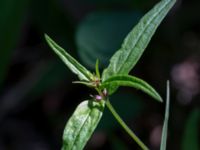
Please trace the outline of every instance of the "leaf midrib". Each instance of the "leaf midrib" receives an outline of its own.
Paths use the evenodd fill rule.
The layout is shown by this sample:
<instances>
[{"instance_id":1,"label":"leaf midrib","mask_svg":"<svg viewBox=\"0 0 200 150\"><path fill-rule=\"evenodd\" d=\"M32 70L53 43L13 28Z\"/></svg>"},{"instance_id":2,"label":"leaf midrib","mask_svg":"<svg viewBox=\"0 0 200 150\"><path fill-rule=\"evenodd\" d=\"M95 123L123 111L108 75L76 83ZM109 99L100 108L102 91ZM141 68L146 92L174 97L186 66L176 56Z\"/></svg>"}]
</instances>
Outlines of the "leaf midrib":
<instances>
[{"instance_id":1,"label":"leaf midrib","mask_svg":"<svg viewBox=\"0 0 200 150\"><path fill-rule=\"evenodd\" d=\"M143 34L143 33L147 28L149 24L151 24L152 21L156 18L157 14L158 14L169 4L169 0L159 11L160 12L156 13L148 23L147 25L146 23L144 30L143 28L142 32L139 32L140 34L135 43L137 43L133 45L135 46L131 49L134 49L136 46L138 42L142 37L141 35ZM131 51L127 54L126 59L126 60L129 59ZM120 73L122 68L124 65L122 65L119 67L119 71L118 72Z\"/></svg>"},{"instance_id":2,"label":"leaf midrib","mask_svg":"<svg viewBox=\"0 0 200 150\"><path fill-rule=\"evenodd\" d=\"M77 63L75 59L74 61L73 59L68 56L69 55L65 53L64 49L57 45L53 45L55 46L55 48L59 49L60 47L62 51L58 51L58 53L60 53L66 57L68 57L70 58L68 58L69 62L73 64L73 63ZM78 69L81 69L81 71L74 67L77 71L84 75L88 80L90 80L90 76L86 73L83 71L82 70L83 69L82 66L78 66L81 67ZM65 59L64 56L63 58ZM57 51L56 50L56 52L57 52Z\"/></svg>"},{"instance_id":3,"label":"leaf midrib","mask_svg":"<svg viewBox=\"0 0 200 150\"><path fill-rule=\"evenodd\" d=\"M91 108L90 111L87 116L86 119L85 119L83 124L82 124L80 129L78 133L81 133L80 132L83 128L86 122L90 116L93 110ZM72 146L71 150L72 150L74 146L73 146L76 142L79 134L77 134L75 137L75 139L72 145Z\"/></svg>"}]
</instances>

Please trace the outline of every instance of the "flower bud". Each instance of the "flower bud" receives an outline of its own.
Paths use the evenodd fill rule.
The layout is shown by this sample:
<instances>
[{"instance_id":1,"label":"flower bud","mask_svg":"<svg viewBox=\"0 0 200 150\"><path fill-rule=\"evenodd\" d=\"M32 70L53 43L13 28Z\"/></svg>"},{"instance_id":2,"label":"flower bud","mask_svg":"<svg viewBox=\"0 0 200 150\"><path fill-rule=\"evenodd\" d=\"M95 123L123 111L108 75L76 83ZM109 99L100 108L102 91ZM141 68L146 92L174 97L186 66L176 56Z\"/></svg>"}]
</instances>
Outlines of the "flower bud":
<instances>
[{"instance_id":1,"label":"flower bud","mask_svg":"<svg viewBox=\"0 0 200 150\"><path fill-rule=\"evenodd\" d=\"M102 96L98 95L95 95L95 100L99 101L102 100Z\"/></svg>"},{"instance_id":2,"label":"flower bud","mask_svg":"<svg viewBox=\"0 0 200 150\"><path fill-rule=\"evenodd\" d=\"M106 89L103 90L103 94L106 98L108 95L108 93Z\"/></svg>"}]
</instances>

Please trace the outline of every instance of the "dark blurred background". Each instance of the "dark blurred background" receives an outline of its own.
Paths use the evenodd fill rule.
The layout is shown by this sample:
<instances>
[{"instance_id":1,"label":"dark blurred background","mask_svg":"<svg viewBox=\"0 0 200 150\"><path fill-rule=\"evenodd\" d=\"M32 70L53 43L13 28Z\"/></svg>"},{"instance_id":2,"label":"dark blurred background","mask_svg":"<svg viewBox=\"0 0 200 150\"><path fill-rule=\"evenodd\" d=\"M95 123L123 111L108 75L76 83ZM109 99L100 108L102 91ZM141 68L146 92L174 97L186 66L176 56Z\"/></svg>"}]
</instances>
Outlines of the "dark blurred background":
<instances>
[{"instance_id":1,"label":"dark blurred background","mask_svg":"<svg viewBox=\"0 0 200 150\"><path fill-rule=\"evenodd\" d=\"M51 50L47 45L44 39L44 32L49 35L72 55L88 68L94 71L94 65L97 57L99 59L101 68L106 67L111 56L120 46L125 36L143 15L159 1L157 0L57 0L0 0L0 150L57 150L61 148L62 142L62 135L64 127L68 119L78 104L85 99L89 98L89 94L93 92L89 89L81 85L72 84L72 81L78 80ZM141 59L131 73L131 74L142 78L156 88L165 99L166 84L166 80L171 80L171 99L168 142L167 148L171 150L200 150L200 53L200 0L178 0L176 4L159 27L156 33ZM165 103L161 104L152 99L141 92L130 88L120 88L119 92L112 96L111 101L118 112L131 128L151 149L158 150L159 146L164 114ZM103 117L96 131L88 143L85 149L92 150L99 150L103 149L116 150L125 150L140 149L122 129L112 117L109 111L106 109Z\"/></svg>"}]
</instances>

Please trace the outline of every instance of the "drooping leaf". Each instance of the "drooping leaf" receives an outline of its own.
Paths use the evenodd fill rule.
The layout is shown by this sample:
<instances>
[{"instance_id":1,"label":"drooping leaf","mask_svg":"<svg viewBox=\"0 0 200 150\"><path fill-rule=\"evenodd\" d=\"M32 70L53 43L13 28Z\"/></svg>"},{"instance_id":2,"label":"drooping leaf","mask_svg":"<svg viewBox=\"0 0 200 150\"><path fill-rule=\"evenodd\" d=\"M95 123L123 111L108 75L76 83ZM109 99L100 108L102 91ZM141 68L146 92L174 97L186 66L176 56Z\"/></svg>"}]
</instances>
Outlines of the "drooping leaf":
<instances>
[{"instance_id":1,"label":"drooping leaf","mask_svg":"<svg viewBox=\"0 0 200 150\"><path fill-rule=\"evenodd\" d=\"M49 36L45 34L45 38L49 45L52 49L62 60L69 68L73 73L77 74L80 80L84 80L88 81L92 79L93 75L83 66L76 60L71 56L62 48L53 41Z\"/></svg>"},{"instance_id":2,"label":"drooping leaf","mask_svg":"<svg viewBox=\"0 0 200 150\"><path fill-rule=\"evenodd\" d=\"M200 114L200 109L194 109L189 116L189 117L186 123L185 130L183 136L182 146L182 150L198 150L200 149L199 138L199 130Z\"/></svg>"},{"instance_id":3,"label":"drooping leaf","mask_svg":"<svg viewBox=\"0 0 200 150\"><path fill-rule=\"evenodd\" d=\"M106 88L111 89L110 86L112 86L112 89L119 86L126 86L133 87L137 89L141 90L152 97L159 101L163 101L162 100L161 96L157 93L155 89L146 82L141 79L138 78L133 76L127 75L117 75L113 76L104 81L101 86L103 87L101 88ZM115 91L112 90L108 90L109 94L111 94Z\"/></svg>"},{"instance_id":4,"label":"drooping leaf","mask_svg":"<svg viewBox=\"0 0 200 150\"><path fill-rule=\"evenodd\" d=\"M63 145L62 150L82 150L91 136L93 132L98 124L102 116L105 105L105 102L103 101L99 102L91 101L85 100L87 101L84 101L77 107L75 111L71 117L68 121L64 131L63 138Z\"/></svg>"},{"instance_id":5,"label":"drooping leaf","mask_svg":"<svg viewBox=\"0 0 200 150\"><path fill-rule=\"evenodd\" d=\"M170 88L169 81L167 81L167 89L166 94L167 92L166 101L165 115L164 122L162 132L162 136L161 141L160 150L166 150L167 136L168 125L169 113L170 98Z\"/></svg>"},{"instance_id":6,"label":"drooping leaf","mask_svg":"<svg viewBox=\"0 0 200 150\"><path fill-rule=\"evenodd\" d=\"M110 76L118 74L128 74L129 72L135 65L140 58L151 39L157 28L170 9L174 4L177 0L161 0L158 4L145 15L133 29L128 35L125 39L122 45L121 49L118 50L112 57L109 64L108 68L104 70L103 75L103 81L109 78Z\"/></svg>"}]
</instances>

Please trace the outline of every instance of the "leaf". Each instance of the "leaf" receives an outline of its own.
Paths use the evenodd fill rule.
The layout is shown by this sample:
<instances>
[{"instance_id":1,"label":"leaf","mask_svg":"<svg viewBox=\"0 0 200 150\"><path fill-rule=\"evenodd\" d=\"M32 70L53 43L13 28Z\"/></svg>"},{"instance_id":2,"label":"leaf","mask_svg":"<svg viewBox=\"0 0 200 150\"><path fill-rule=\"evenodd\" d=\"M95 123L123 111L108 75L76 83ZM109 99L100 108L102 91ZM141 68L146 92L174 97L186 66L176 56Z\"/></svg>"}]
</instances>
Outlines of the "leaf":
<instances>
[{"instance_id":1,"label":"leaf","mask_svg":"<svg viewBox=\"0 0 200 150\"><path fill-rule=\"evenodd\" d=\"M112 88L120 86L126 86L133 87L137 89L142 90L144 92L157 100L162 102L162 99L160 95L155 91L153 87L152 87L146 82L141 79L138 78L133 76L127 75L115 75L117 76L113 76L104 81L101 86L103 88L105 88L112 89L109 87L111 84ZM112 90L107 92L109 92L109 94L111 94L115 91Z\"/></svg>"},{"instance_id":2,"label":"leaf","mask_svg":"<svg viewBox=\"0 0 200 150\"><path fill-rule=\"evenodd\" d=\"M69 68L73 73L77 74L80 80L84 80L88 81L92 79L93 75L84 67L76 60L71 56L62 48L53 41L49 36L45 34L45 38L49 45L52 49L62 60Z\"/></svg>"},{"instance_id":3,"label":"leaf","mask_svg":"<svg viewBox=\"0 0 200 150\"><path fill-rule=\"evenodd\" d=\"M160 150L166 150L167 136L168 125L169 113L170 98L170 88L169 81L167 81L167 92L166 92L167 94L166 101L165 116L164 123L162 131L162 135L161 142Z\"/></svg>"},{"instance_id":4,"label":"leaf","mask_svg":"<svg viewBox=\"0 0 200 150\"><path fill-rule=\"evenodd\" d=\"M118 74L128 74L130 71L135 65L140 58L151 39L157 28L170 9L174 4L177 0L161 0L158 4L145 15L133 29L128 35L125 39L120 50L117 51L112 57L109 64L108 68L104 70L103 75L103 81L104 81L110 77L110 76Z\"/></svg>"},{"instance_id":5,"label":"leaf","mask_svg":"<svg viewBox=\"0 0 200 150\"><path fill-rule=\"evenodd\" d=\"M97 58L99 59L101 63L99 64L101 69L105 67L109 64L109 60L118 47L120 47L122 41L126 35L126 33L130 31L132 27L133 23L135 25L139 20L140 17L142 17L142 13L140 13L137 11L97 11L99 12L94 12L86 16L86 17L81 23L78 27L76 34L76 43L79 56L82 61L86 66L92 68L90 69L94 69L94 65Z\"/></svg>"},{"instance_id":6,"label":"leaf","mask_svg":"<svg viewBox=\"0 0 200 150\"><path fill-rule=\"evenodd\" d=\"M194 109L189 116L186 123L185 130L183 136L182 146L182 150L198 150L200 149L199 138L199 129L200 113L200 109Z\"/></svg>"},{"instance_id":7,"label":"leaf","mask_svg":"<svg viewBox=\"0 0 200 150\"><path fill-rule=\"evenodd\" d=\"M105 105L105 103L104 101L98 102L86 100L79 104L75 111L68 121L64 131L63 140L63 145L62 150L82 150L91 136L93 132L98 124L102 116Z\"/></svg>"}]
</instances>

